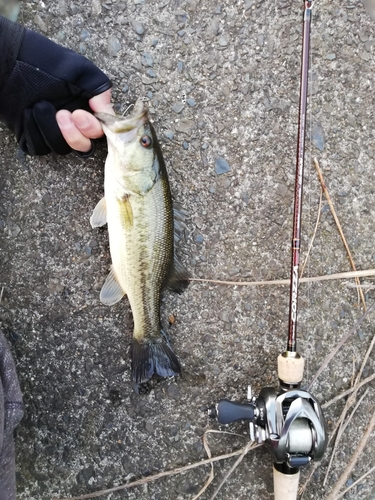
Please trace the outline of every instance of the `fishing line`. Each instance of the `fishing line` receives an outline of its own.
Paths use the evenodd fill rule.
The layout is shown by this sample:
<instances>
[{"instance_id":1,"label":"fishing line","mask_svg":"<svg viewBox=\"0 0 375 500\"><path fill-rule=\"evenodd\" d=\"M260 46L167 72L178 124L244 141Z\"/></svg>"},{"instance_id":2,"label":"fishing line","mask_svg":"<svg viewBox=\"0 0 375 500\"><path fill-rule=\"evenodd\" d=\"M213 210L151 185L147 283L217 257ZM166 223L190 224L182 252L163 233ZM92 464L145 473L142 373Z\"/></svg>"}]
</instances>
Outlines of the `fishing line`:
<instances>
[{"instance_id":1,"label":"fishing line","mask_svg":"<svg viewBox=\"0 0 375 500\"><path fill-rule=\"evenodd\" d=\"M313 36L310 35L309 67L308 92L309 128L309 144L308 165L309 167L307 171L308 198L307 205L307 226L309 229L309 233L312 234L311 227L312 227L311 220L311 208L312 204L311 195L312 190L311 187L311 176L312 154L312 125L314 84L312 79L313 73L313 59L312 55L313 45ZM309 313L307 317L306 326L309 326L311 315L311 291L312 287L311 282L308 282L307 291L307 305ZM305 375L307 380L309 380L310 355L306 356ZM311 261L309 253L307 256L307 276L311 277L310 266ZM308 343L306 334L303 338L305 347ZM315 336L313 332L312 336L313 338L313 345L315 345ZM312 332L310 326L307 331ZM312 245L311 251L313 251L313 247Z\"/></svg>"}]
</instances>

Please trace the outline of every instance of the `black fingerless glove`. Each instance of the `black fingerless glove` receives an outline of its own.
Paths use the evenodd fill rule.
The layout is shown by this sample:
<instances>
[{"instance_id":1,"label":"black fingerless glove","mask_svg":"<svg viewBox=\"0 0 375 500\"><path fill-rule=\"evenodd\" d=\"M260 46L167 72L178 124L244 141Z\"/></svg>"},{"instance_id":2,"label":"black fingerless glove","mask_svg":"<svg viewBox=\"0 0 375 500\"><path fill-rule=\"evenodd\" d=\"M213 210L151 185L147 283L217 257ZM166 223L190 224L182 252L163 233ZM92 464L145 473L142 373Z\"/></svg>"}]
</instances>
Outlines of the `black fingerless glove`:
<instances>
[{"instance_id":1,"label":"black fingerless glove","mask_svg":"<svg viewBox=\"0 0 375 500\"><path fill-rule=\"evenodd\" d=\"M44 155L52 151L59 154L67 154L72 150L62 136L55 117L57 110L64 109L71 111L78 109L90 110L88 100L110 88L112 84L105 74L86 58L49 40L45 37L23 27L0 16L0 120L15 134L20 147L25 152L31 155Z\"/></svg>"}]
</instances>

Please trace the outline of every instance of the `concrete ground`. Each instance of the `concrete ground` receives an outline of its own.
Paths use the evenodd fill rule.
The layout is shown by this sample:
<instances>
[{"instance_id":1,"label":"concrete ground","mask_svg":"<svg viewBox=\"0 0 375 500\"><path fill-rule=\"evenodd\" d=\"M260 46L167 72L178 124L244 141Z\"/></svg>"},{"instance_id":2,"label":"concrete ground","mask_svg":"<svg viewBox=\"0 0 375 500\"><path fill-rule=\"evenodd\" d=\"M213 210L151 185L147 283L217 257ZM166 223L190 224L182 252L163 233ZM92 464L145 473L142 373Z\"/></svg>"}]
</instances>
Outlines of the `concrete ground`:
<instances>
[{"instance_id":1,"label":"concrete ground","mask_svg":"<svg viewBox=\"0 0 375 500\"><path fill-rule=\"evenodd\" d=\"M129 350L132 327L131 311L126 300L109 309L99 302L99 292L110 265L106 228L92 230L88 218L103 192L103 169L106 153L104 141L91 159L52 156L17 161L15 139L3 128L0 137L2 167L0 217L0 276L2 291L0 322L14 353L27 411L16 436L19 500L44 500L82 495L207 458L201 440L204 430L220 428L206 416L205 407L223 397L244 400L249 382L256 393L264 386L277 386L276 357L286 346L289 291L287 286L240 287L193 282L181 297L165 292L162 307L164 325L172 314L176 321L167 327L183 366L182 378L155 383L147 394L135 394L130 378ZM113 80L113 100L120 113L139 96L147 96L168 169L173 195L188 212L186 236L179 244L177 252L193 277L243 281L288 278L289 274L302 26L302 1L156 0L99 1L32 0L22 3L19 21L95 61ZM302 246L305 255L318 212L320 187L311 158L317 156L358 270L375 267L374 58L374 24L359 0L318 0L314 7L313 18ZM304 382L309 383L322 361L362 315L351 280L301 284L298 351L307 359ZM368 317L322 373L311 390L322 404L351 386L374 333L374 313ZM370 386L364 401L345 431L326 484L322 485L331 452L330 448L305 493L305 499L325 499L351 457L374 411L374 386ZM247 455L218 494L217 499L272 499L272 466L269 452L263 447ZM350 265L328 205L323 201L319 225L305 275L316 276L350 270ZM193 499L209 474L208 466L132 489L102 496L109 499L166 500ZM239 423L230 428L240 436L216 435L210 437L212 455L228 453L248 443L247 425ZM374 434L346 483L351 484L375 464ZM375 499L374 473L344 498ZM201 498L208 499L236 459L218 462L214 483ZM344 405L343 400L325 410L328 428L331 432ZM374 354L366 364L364 377L373 374ZM374 289L365 288L368 307L375 301ZM302 483L310 471L304 469Z\"/></svg>"}]
</instances>

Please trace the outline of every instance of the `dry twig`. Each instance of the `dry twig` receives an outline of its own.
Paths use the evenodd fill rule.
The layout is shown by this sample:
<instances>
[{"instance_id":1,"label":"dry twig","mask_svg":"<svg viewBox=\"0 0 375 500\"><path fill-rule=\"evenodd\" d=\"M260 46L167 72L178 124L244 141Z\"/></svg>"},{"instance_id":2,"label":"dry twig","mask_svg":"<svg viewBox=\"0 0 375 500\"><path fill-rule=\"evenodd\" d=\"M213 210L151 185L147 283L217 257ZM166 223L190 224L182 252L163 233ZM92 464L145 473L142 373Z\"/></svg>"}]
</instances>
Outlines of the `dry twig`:
<instances>
[{"instance_id":1,"label":"dry twig","mask_svg":"<svg viewBox=\"0 0 375 500\"><path fill-rule=\"evenodd\" d=\"M346 391L323 405L322 408L326 408L343 397L349 396L342 413L335 427L330 436L328 444L333 440L337 430L338 430L335 444L328 467L325 479L323 484L325 484L334 456L336 448L345 430L351 419L363 400L367 392L360 399L353 410L348 420L344 423L346 415L350 407L354 404L357 392L361 387L375 378L375 374L360 382L360 378L369 356L375 344L375 334L374 336L364 358L352 388ZM374 303L361 317L354 326L352 330L341 340L334 350L324 361L307 389L309 390L314 382L333 357L351 335L355 332L366 317L374 309L375 305ZM318 465L319 464L314 464L307 479L299 491L303 494L307 485L310 481Z\"/></svg>"},{"instance_id":2,"label":"dry twig","mask_svg":"<svg viewBox=\"0 0 375 500\"><path fill-rule=\"evenodd\" d=\"M375 276L375 269L366 270L338 273L325 275L313 277L306 277L299 280L300 283L315 282L333 280L355 278L366 277L370 277ZM189 280L193 282L199 282L217 284L221 285L240 286L249 286L272 285L290 285L290 279L267 280L259 281L248 282L238 281L230 281L218 280L199 278L190 278Z\"/></svg>"},{"instance_id":3,"label":"dry twig","mask_svg":"<svg viewBox=\"0 0 375 500\"><path fill-rule=\"evenodd\" d=\"M225 483L229 477L250 450L254 449L262 445L258 444L254 444L256 443L250 441L243 449L243 451L235 463L230 469L223 479L214 493L211 497L210 500L214 500L222 487Z\"/></svg>"},{"instance_id":4,"label":"dry twig","mask_svg":"<svg viewBox=\"0 0 375 500\"><path fill-rule=\"evenodd\" d=\"M374 472L375 472L375 466L374 466L357 480L353 483L347 488L345 490L338 494L335 500L339 500L341 498L354 487L360 483L369 475Z\"/></svg>"},{"instance_id":5,"label":"dry twig","mask_svg":"<svg viewBox=\"0 0 375 500\"><path fill-rule=\"evenodd\" d=\"M327 500L333 500L337 499L337 496L347 480L359 457L362 453L366 445L371 433L375 426L375 410L368 426L359 443L348 464L344 471L337 482L335 486L329 495L328 494Z\"/></svg>"},{"instance_id":6,"label":"dry twig","mask_svg":"<svg viewBox=\"0 0 375 500\"><path fill-rule=\"evenodd\" d=\"M211 451L209 447L207 438L208 434L223 434L236 435L240 437L244 437L240 435L235 433L217 430L209 429L204 432L202 440L203 441L203 445L207 454L208 458L211 459ZM214 478L214 469L213 462L211 462L211 471L209 476L205 484L201 490L199 492L192 500L197 500L204 492L208 487L213 480Z\"/></svg>"},{"instance_id":7,"label":"dry twig","mask_svg":"<svg viewBox=\"0 0 375 500\"><path fill-rule=\"evenodd\" d=\"M320 466L320 462L315 462L310 469L308 477L306 479L304 484L300 486L299 491L299 495L302 497L316 470ZM346 415L343 411L331 434L328 440L327 444L327 448L331 443L338 429L341 425ZM368 390L366 390L364 394L360 399L357 404L349 418L345 423L342 429L343 433L352 418L355 412L359 407L361 403L367 394Z\"/></svg>"},{"instance_id":8,"label":"dry twig","mask_svg":"<svg viewBox=\"0 0 375 500\"><path fill-rule=\"evenodd\" d=\"M237 456L242 455L247 446L230 453L214 457L174 469L170 471L165 471L128 483L119 486L74 497L59 498L55 497L51 500L87 500L100 497L115 492L146 484L161 478L182 473L204 465L211 464L214 462Z\"/></svg>"},{"instance_id":9,"label":"dry twig","mask_svg":"<svg viewBox=\"0 0 375 500\"><path fill-rule=\"evenodd\" d=\"M326 409L327 408L341 399L342 399L351 394L355 391L359 389L363 386L369 383L375 379L375 373L363 380L362 382L358 383L358 385L351 388L338 395L329 401L325 403L322 405L322 409Z\"/></svg>"},{"instance_id":10,"label":"dry twig","mask_svg":"<svg viewBox=\"0 0 375 500\"><path fill-rule=\"evenodd\" d=\"M367 316L373 311L375 307L375 303L374 302L360 318L355 324L351 330L343 337L334 349L325 359L319 368L317 372L308 386L308 390L310 390L312 386L322 372L328 365L329 363L343 345L357 330Z\"/></svg>"},{"instance_id":11,"label":"dry twig","mask_svg":"<svg viewBox=\"0 0 375 500\"><path fill-rule=\"evenodd\" d=\"M345 430L368 392L368 387L363 395L357 403L349 417L345 422L345 418L350 408L354 403L357 390L353 392L353 393L348 399L333 432L329 441L333 440L337 430L338 429L336 438L330 459L323 484L324 485L326 484L336 451L342 436Z\"/></svg>"},{"instance_id":12,"label":"dry twig","mask_svg":"<svg viewBox=\"0 0 375 500\"><path fill-rule=\"evenodd\" d=\"M356 267L354 262L348 245L346 240L340 223L335 210L334 206L332 202L327 188L325 184L323 176L317 159L314 157L314 162L318 175L322 188L330 208L335 221L342 240L345 248L347 252L350 263L353 271L356 271ZM358 292L361 298L363 305L365 312L366 310L366 304L363 292L361 288L358 288ZM356 283L359 287L360 284L359 279L355 278Z\"/></svg>"},{"instance_id":13,"label":"dry twig","mask_svg":"<svg viewBox=\"0 0 375 500\"><path fill-rule=\"evenodd\" d=\"M318 210L317 218L314 229L312 237L310 241L306 256L303 263L301 267L300 276L299 280L300 279L302 278L304 271L305 268L308 261L309 255L311 251L315 238L319 224L321 211L322 203L323 190L321 188L320 192L320 196Z\"/></svg>"}]
</instances>

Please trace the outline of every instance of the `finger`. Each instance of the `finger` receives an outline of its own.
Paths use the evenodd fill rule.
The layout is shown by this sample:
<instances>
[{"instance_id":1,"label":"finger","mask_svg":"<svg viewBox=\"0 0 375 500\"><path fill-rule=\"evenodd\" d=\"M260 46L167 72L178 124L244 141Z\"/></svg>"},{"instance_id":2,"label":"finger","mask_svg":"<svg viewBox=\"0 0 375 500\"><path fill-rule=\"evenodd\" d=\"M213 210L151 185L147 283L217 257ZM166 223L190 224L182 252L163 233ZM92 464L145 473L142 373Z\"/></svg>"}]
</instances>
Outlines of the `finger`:
<instances>
[{"instance_id":1,"label":"finger","mask_svg":"<svg viewBox=\"0 0 375 500\"><path fill-rule=\"evenodd\" d=\"M82 152L88 152L92 147L90 139L83 135L77 127L72 119L72 115L69 111L65 110L59 110L56 115L56 120L59 126L61 132L65 140L72 149Z\"/></svg>"},{"instance_id":2,"label":"finger","mask_svg":"<svg viewBox=\"0 0 375 500\"><path fill-rule=\"evenodd\" d=\"M81 109L73 111L71 117L73 122L76 127L81 133L84 137L95 139L103 136L103 131L100 122L90 113Z\"/></svg>"},{"instance_id":3,"label":"finger","mask_svg":"<svg viewBox=\"0 0 375 500\"><path fill-rule=\"evenodd\" d=\"M112 107L111 100L111 89L109 89L104 92L96 96L89 100L89 104L91 108L94 112L104 112L110 114L115 114Z\"/></svg>"}]
</instances>

